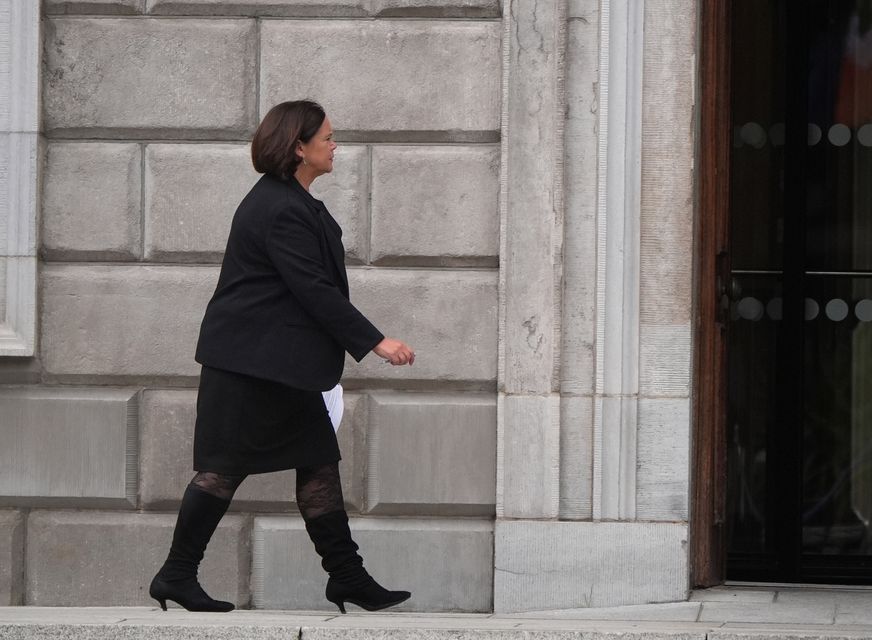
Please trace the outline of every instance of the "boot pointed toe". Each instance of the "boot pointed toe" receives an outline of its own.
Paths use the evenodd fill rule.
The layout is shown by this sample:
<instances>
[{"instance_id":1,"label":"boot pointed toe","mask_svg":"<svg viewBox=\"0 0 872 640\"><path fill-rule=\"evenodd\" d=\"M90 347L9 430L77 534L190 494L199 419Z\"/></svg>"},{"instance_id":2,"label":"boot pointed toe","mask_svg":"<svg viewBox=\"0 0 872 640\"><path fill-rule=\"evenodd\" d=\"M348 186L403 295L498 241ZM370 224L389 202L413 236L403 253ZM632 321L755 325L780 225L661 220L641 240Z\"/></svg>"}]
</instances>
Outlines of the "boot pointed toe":
<instances>
[{"instance_id":1,"label":"boot pointed toe","mask_svg":"<svg viewBox=\"0 0 872 640\"><path fill-rule=\"evenodd\" d=\"M331 578L328 582L325 594L327 600L336 605L342 614L346 613L344 603L350 603L368 611L379 611L402 603L412 597L410 592L401 590L393 591L385 589L372 578L364 586L359 586L344 584Z\"/></svg>"},{"instance_id":2,"label":"boot pointed toe","mask_svg":"<svg viewBox=\"0 0 872 640\"><path fill-rule=\"evenodd\" d=\"M191 578L179 581L166 581L157 574L150 584L149 593L151 597L157 600L163 610L167 611L166 600L172 600L190 612L230 612L236 607L232 603L213 599L204 591L195 578Z\"/></svg>"}]
</instances>

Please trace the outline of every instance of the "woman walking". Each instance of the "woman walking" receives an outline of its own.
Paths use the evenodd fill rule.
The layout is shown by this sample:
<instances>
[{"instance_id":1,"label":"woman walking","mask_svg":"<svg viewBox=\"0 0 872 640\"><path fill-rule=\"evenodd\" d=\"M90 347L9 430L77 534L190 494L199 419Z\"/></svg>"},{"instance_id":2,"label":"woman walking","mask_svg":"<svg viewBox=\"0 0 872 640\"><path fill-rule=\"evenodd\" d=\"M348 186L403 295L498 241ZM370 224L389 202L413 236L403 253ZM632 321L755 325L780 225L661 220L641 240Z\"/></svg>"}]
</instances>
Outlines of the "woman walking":
<instances>
[{"instance_id":1,"label":"woman walking","mask_svg":"<svg viewBox=\"0 0 872 640\"><path fill-rule=\"evenodd\" d=\"M210 598L197 582L197 570L206 547L235 492L247 475L296 468L296 499L308 533L328 575L326 598L345 613L345 602L373 611L399 604L410 597L410 592L385 590L366 571L351 536L341 490L338 465L341 456L322 393L338 384L347 351L358 362L371 351L393 365L413 365L415 354L404 342L386 337L350 303L340 228L322 203L308 192L314 179L332 171L335 145L330 121L321 106L311 100L280 103L268 112L255 133L251 148L255 170L264 174L242 201L234 216L216 290L205 312L195 358L202 365L193 450L195 475L184 492L168 558L150 584L150 594L165 609L169 599L192 611L231 611L235 605Z\"/></svg>"}]
</instances>

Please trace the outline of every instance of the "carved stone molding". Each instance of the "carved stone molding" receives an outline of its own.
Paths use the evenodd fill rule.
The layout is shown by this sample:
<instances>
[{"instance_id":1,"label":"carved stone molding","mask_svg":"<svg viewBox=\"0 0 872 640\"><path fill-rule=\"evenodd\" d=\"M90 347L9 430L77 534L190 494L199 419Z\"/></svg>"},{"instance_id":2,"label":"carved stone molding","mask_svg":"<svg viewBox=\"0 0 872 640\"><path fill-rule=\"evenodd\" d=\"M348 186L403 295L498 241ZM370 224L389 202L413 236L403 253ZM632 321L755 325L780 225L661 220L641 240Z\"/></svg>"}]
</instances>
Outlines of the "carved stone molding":
<instances>
[{"instance_id":1,"label":"carved stone molding","mask_svg":"<svg viewBox=\"0 0 872 640\"><path fill-rule=\"evenodd\" d=\"M560 422L559 379L561 338L563 222L563 146L565 103L564 80L566 25L566 7L564 1L504 0L502 128L500 288L499 327L497 483L497 518L548 519L558 517Z\"/></svg>"},{"instance_id":2,"label":"carved stone molding","mask_svg":"<svg viewBox=\"0 0 872 640\"><path fill-rule=\"evenodd\" d=\"M33 356L35 351L36 303L36 271L37 267L36 238L39 126L39 3L32 0L0 0L0 356Z\"/></svg>"},{"instance_id":3,"label":"carved stone molding","mask_svg":"<svg viewBox=\"0 0 872 640\"><path fill-rule=\"evenodd\" d=\"M597 225L596 373L594 407L593 495L593 520L633 520L636 514L636 436L638 417L639 377L640 244L642 121L642 91L644 0L614 0L601 3L599 111L599 155Z\"/></svg>"}]
</instances>

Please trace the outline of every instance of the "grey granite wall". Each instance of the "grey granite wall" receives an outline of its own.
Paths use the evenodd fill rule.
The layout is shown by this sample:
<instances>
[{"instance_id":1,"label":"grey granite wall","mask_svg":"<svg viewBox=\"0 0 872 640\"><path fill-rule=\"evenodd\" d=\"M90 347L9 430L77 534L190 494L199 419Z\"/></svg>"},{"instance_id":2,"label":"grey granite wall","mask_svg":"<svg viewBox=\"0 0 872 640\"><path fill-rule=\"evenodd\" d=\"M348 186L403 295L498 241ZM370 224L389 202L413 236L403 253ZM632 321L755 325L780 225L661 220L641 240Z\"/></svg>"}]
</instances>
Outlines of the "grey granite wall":
<instances>
[{"instance_id":1,"label":"grey granite wall","mask_svg":"<svg viewBox=\"0 0 872 640\"><path fill-rule=\"evenodd\" d=\"M198 371L193 355L200 318L213 290L233 209L255 179L246 146L262 114L277 101L311 96L326 105L340 142L335 172L313 185L343 226L353 299L385 333L410 341L419 356L413 368L391 368L374 358L346 362L346 415L340 430L344 494L368 565L375 575L415 593L404 609L434 611L504 611L627 604L680 599L686 594L692 342L696 0L213 0L44 0L42 4L42 125L29 139L41 141L37 357L0 360L0 480L0 604L149 604L145 586L168 547L175 509L188 479ZM243 606L298 609L324 608L322 575L293 503L292 471L247 479L208 552L202 575L206 588Z\"/></svg>"},{"instance_id":2,"label":"grey granite wall","mask_svg":"<svg viewBox=\"0 0 872 640\"><path fill-rule=\"evenodd\" d=\"M38 356L23 378L7 375L0 393L5 445L0 452L0 553L16 560L0 563L0 602L40 605L148 604L146 585L168 549L175 508L192 473L190 455L198 371L193 352L204 307L213 290L232 213L257 176L251 167L247 143L265 110L281 100L311 97L324 103L340 141L335 172L313 185L344 228L353 300L385 333L406 339L418 352L414 368L389 368L375 358L348 364L346 414L340 432L344 494L371 573L416 594L405 609L486 611L492 608L493 515L495 499L501 10L494 0L219 1L215 0L45 0L42 21L43 187L41 199ZM322 572L293 505L293 472L249 478L208 552L202 575L212 594L245 605L308 609L325 607Z\"/></svg>"}]
</instances>

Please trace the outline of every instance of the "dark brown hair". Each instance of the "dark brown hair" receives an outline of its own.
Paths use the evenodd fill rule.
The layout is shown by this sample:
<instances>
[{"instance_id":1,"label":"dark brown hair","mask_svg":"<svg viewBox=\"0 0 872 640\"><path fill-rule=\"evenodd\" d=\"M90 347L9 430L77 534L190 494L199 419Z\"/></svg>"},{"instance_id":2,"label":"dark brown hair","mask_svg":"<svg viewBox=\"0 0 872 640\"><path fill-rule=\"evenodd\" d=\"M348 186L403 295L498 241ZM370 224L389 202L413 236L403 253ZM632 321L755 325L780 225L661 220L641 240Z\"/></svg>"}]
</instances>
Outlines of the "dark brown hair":
<instances>
[{"instance_id":1,"label":"dark brown hair","mask_svg":"<svg viewBox=\"0 0 872 640\"><path fill-rule=\"evenodd\" d=\"M252 161L256 172L269 174L286 180L294 174L301 160L295 151L298 142L308 143L320 128L326 117L323 107L312 100L300 100L283 102L271 108L256 130L251 145Z\"/></svg>"}]
</instances>

